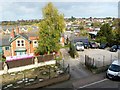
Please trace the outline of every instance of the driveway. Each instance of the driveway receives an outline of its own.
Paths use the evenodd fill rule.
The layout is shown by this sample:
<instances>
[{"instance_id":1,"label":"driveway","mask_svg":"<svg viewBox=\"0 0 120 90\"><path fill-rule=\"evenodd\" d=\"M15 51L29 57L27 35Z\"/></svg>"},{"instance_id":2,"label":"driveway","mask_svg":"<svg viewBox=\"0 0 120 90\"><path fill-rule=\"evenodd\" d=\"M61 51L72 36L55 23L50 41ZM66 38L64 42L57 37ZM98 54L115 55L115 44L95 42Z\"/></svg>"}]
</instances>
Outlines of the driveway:
<instances>
[{"instance_id":1,"label":"driveway","mask_svg":"<svg viewBox=\"0 0 120 90\"><path fill-rule=\"evenodd\" d=\"M72 79L76 79L81 78L88 76L92 74L90 71L85 68L84 64L81 63L79 58L74 59L70 57L69 52L68 54L68 49L61 49L62 55L63 53L64 60L64 64L66 67L69 63L70 67L71 80ZM63 62L62 61L62 63L63 63Z\"/></svg>"},{"instance_id":2,"label":"driveway","mask_svg":"<svg viewBox=\"0 0 120 90\"><path fill-rule=\"evenodd\" d=\"M86 69L83 63L82 65L80 61L77 57L76 59L71 58L68 52L68 49L61 49L62 54L64 59L64 65L66 68L69 63L70 67L70 74L71 76L70 80L56 84L46 87L47 88L70 88L70 90L73 88L72 84L73 82L82 78L89 77L93 75L93 73ZM60 65L63 65L63 61L59 62L62 64Z\"/></svg>"}]
</instances>

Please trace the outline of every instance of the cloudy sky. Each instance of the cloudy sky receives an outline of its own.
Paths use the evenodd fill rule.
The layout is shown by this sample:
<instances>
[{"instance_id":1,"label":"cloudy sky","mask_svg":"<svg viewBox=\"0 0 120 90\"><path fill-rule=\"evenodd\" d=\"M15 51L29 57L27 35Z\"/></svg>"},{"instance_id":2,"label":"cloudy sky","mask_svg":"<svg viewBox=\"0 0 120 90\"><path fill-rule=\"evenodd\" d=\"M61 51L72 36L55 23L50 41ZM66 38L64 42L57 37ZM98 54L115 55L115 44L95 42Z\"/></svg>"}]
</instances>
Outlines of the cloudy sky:
<instances>
[{"instance_id":1,"label":"cloudy sky","mask_svg":"<svg viewBox=\"0 0 120 90\"><path fill-rule=\"evenodd\" d=\"M78 0L76 3L76 0L72 1L68 1L64 0L63 2L63 0L58 2L53 1L54 7L55 5L58 9L60 13L64 14L65 17L69 17L73 16L78 17L118 17L118 2L117 0L111 1L113 0L109 1L107 0L106 2L104 1L98 2L100 1L95 1L93 2L89 0L85 1L86 0L82 1L84 0L78 2ZM39 2L35 0L31 2L32 1L24 1L26 0L18 1L20 0L16 1L14 0L10 1L6 1L6 2L4 1L6 0L0 2L0 4L1 8L0 6L0 21L7 21L12 20L10 21L25 19L23 20L34 19L38 19L42 18L42 8L49 2Z\"/></svg>"}]
</instances>

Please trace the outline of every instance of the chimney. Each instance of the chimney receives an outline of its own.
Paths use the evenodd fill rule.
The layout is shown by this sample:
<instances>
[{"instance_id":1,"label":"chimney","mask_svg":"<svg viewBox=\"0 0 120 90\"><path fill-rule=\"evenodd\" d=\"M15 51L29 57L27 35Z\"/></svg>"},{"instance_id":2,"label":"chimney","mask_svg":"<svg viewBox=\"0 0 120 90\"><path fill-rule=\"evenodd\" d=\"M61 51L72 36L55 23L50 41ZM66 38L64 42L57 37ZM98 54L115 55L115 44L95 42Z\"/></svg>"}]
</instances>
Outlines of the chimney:
<instances>
[{"instance_id":1,"label":"chimney","mask_svg":"<svg viewBox=\"0 0 120 90\"><path fill-rule=\"evenodd\" d=\"M19 27L17 27L16 30L16 34L19 34Z\"/></svg>"},{"instance_id":2,"label":"chimney","mask_svg":"<svg viewBox=\"0 0 120 90\"><path fill-rule=\"evenodd\" d=\"M10 35L13 39L15 37L15 33L13 28Z\"/></svg>"}]
</instances>

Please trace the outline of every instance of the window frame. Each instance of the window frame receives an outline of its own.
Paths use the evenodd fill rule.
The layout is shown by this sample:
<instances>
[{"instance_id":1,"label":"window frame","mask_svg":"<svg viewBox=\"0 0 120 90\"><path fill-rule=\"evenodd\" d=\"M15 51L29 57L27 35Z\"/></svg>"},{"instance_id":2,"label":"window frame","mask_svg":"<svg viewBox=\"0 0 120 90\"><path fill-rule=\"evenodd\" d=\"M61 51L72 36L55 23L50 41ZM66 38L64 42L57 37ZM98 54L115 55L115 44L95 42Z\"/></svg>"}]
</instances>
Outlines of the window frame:
<instances>
[{"instance_id":1,"label":"window frame","mask_svg":"<svg viewBox=\"0 0 120 90\"><path fill-rule=\"evenodd\" d=\"M16 42L16 47L25 47L25 40L23 39L18 39Z\"/></svg>"},{"instance_id":2,"label":"window frame","mask_svg":"<svg viewBox=\"0 0 120 90\"><path fill-rule=\"evenodd\" d=\"M10 50L10 47L9 46L5 46L5 50Z\"/></svg>"},{"instance_id":3,"label":"window frame","mask_svg":"<svg viewBox=\"0 0 120 90\"><path fill-rule=\"evenodd\" d=\"M38 41L37 40L33 40L33 45L34 49L36 47L38 47ZM36 43L35 44L35 42L36 42Z\"/></svg>"}]
</instances>

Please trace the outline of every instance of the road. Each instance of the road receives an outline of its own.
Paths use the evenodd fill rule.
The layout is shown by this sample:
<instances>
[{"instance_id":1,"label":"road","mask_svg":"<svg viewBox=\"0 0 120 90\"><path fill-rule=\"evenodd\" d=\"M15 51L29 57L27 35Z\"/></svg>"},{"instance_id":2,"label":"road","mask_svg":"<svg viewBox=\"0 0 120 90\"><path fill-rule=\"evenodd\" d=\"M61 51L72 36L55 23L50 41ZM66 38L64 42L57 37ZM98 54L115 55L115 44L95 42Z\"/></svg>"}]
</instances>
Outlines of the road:
<instances>
[{"instance_id":1,"label":"road","mask_svg":"<svg viewBox=\"0 0 120 90\"><path fill-rule=\"evenodd\" d=\"M98 74L91 76L91 78L88 77L80 80L78 80L74 82L73 83L73 88L77 90L81 89L82 88L120 88L120 81L116 81L110 80L106 78L105 77L105 73L101 73L101 74L96 75Z\"/></svg>"}]
</instances>

